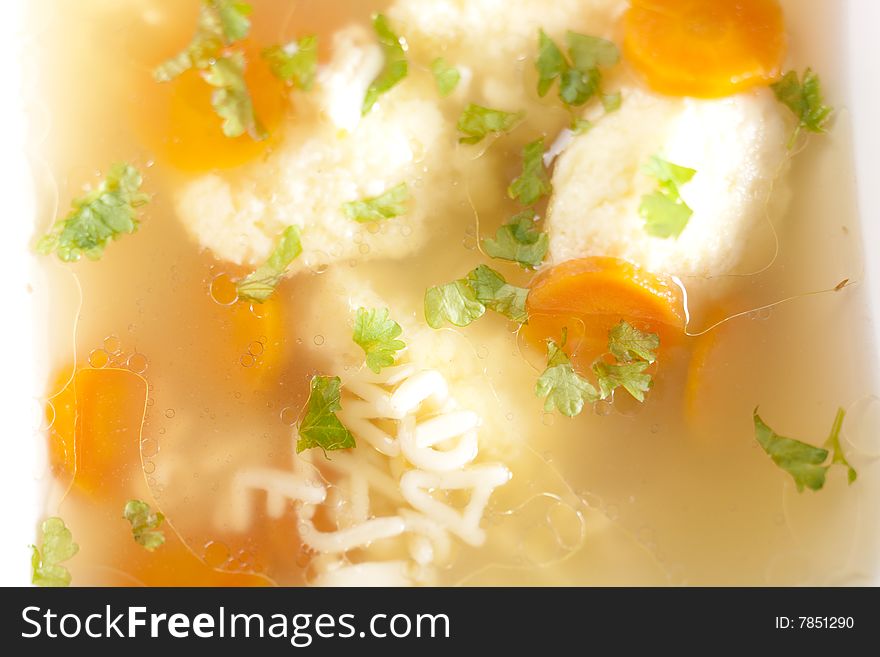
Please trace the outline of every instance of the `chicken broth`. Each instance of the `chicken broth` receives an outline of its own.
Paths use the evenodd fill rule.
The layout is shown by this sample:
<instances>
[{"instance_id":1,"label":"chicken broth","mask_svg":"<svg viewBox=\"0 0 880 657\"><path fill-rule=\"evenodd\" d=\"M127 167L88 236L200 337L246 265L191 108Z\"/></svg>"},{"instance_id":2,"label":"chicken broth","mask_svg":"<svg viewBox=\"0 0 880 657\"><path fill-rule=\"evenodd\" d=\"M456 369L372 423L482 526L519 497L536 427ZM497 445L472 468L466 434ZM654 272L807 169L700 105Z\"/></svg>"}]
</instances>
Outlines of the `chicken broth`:
<instances>
[{"instance_id":1,"label":"chicken broth","mask_svg":"<svg viewBox=\"0 0 880 657\"><path fill-rule=\"evenodd\" d=\"M265 258L213 254L221 227L188 228L189 217L207 210L183 205L189 186L205 179L281 207L286 182L268 177L278 162L293 162L296 121L326 121L304 100L285 101L285 87L267 75L265 89L250 89L271 137L227 147L205 89L189 79L165 88L152 78L152 69L190 42L201 3L160 0L40 2L30 9L40 113L32 130L42 208L36 226L41 235L88 184L99 185L112 162L128 161L142 172L149 199L137 232L110 244L98 262L61 263L46 256L37 296L45 304L48 461L46 515L63 517L81 550L67 565L75 585L298 585L328 583L399 583L400 568L416 583L451 585L770 585L863 583L876 576L878 392L866 298L846 108L838 107L832 131L783 156L790 171L773 192L791 196L786 210L770 203L750 237L756 244L732 271L702 275L665 271L683 291L687 321L679 339L663 341L644 403L620 389L571 418L546 409L534 386L547 366L547 351L508 318L492 312L469 326L429 329L425 324L425 291L491 262L513 286L530 286L536 274L487 256L482 242L522 208L508 196L508 185L522 171L522 149L543 134L548 149L573 119L554 94L534 94L536 38L514 43L501 89L469 63L468 42L452 40L435 54L463 67L462 90L437 99L430 64L391 1L254 0L246 51L255 63L264 48L315 33L321 67L334 58L334 34L355 23L372 36L371 13L385 10L411 45L407 84L438 107L438 117L452 127L469 101L526 113L509 133L472 145L437 138L449 157L416 152L404 176L427 218L362 224L325 248L306 252L265 303L235 302L235 284ZM353 311L362 306L389 307L408 349L394 367L414 365L443 373L450 397L429 403L413 423L470 411L479 415L479 454L469 467L496 483L449 486L397 455L375 450L353 427L354 385L392 386L363 367L365 353L351 340ZM820 446L839 406L847 411L840 441L859 478L850 485L844 468L831 468L823 490L799 492L792 477L774 464L755 439L754 408L778 433ZM813 45L838 20L836 2L783 2L790 47L786 69L820 71L829 104L845 94L833 48ZM355 450L294 452L314 375L342 377L342 419L358 440ZM433 528L420 533L411 508L399 513L410 534L368 522L396 517L407 472L420 472L425 499L460 510L491 492L476 521L439 537ZM150 552L134 541L121 511L129 499L142 499L164 515L165 544ZM344 550L318 549L338 528L365 531L377 534ZM607 80L628 90L639 78L626 64ZM379 415L374 425L392 437L405 435L389 415ZM561 222L561 204L539 200L539 214ZM621 32L616 21L595 31L616 40ZM385 239L402 245L393 257L379 252ZM194 118L190 93L209 111ZM231 243L251 239L232 230ZM591 34L591 22L571 28ZM528 91L509 91L510 79ZM601 139L598 131L574 139Z\"/></svg>"}]
</instances>

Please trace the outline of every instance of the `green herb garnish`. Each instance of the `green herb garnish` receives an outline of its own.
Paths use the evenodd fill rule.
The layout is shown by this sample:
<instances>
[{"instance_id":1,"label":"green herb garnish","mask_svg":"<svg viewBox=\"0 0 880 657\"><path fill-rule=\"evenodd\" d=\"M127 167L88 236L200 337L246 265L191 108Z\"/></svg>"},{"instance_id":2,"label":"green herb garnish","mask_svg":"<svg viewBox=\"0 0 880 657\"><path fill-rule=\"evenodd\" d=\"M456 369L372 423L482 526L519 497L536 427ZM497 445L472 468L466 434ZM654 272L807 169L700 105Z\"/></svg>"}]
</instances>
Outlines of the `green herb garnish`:
<instances>
[{"instance_id":1,"label":"green herb garnish","mask_svg":"<svg viewBox=\"0 0 880 657\"><path fill-rule=\"evenodd\" d=\"M498 229L494 239L483 239L483 247L486 254L493 258L515 262L524 268L537 268L543 261L549 246L549 236L537 228L535 222L536 212L530 208L514 216L505 224Z\"/></svg>"},{"instance_id":2,"label":"green herb garnish","mask_svg":"<svg viewBox=\"0 0 880 657\"><path fill-rule=\"evenodd\" d=\"M564 328L563 333L562 344L558 346L554 340L547 340L548 358L547 367L536 383L535 393L538 397L545 398L544 410L550 412L555 409L567 417L575 417L581 413L585 403L593 403L599 400L599 394L593 386L576 372L569 358L563 350L567 337L567 332Z\"/></svg>"},{"instance_id":3,"label":"green herb garnish","mask_svg":"<svg viewBox=\"0 0 880 657\"><path fill-rule=\"evenodd\" d=\"M251 97L244 78L244 74L246 63L244 53L233 52L217 59L204 73L205 82L216 89L212 92L211 103L218 116L223 119L222 130L225 136L235 138L247 133L255 140L261 140L267 137L267 133L255 114Z\"/></svg>"},{"instance_id":4,"label":"green herb garnish","mask_svg":"<svg viewBox=\"0 0 880 657\"><path fill-rule=\"evenodd\" d=\"M388 92L408 75L408 64L405 50L398 35L392 31L386 17L382 14L377 14L373 20L373 25L383 52L385 60L383 69L370 85L367 91L362 108L362 115L366 115L372 108L380 96Z\"/></svg>"},{"instance_id":5,"label":"green herb garnish","mask_svg":"<svg viewBox=\"0 0 880 657\"><path fill-rule=\"evenodd\" d=\"M365 352L367 366L374 372L378 374L382 368L393 365L396 358L396 352L405 348L405 343L397 338L401 335L402 330L399 324L390 318L389 309L373 309L359 308L356 315L353 339Z\"/></svg>"},{"instance_id":6,"label":"green herb garnish","mask_svg":"<svg viewBox=\"0 0 880 657\"><path fill-rule=\"evenodd\" d=\"M46 587L66 587L70 585L71 579L70 572L61 563L68 560L77 554L79 547L73 540L72 535L62 519L57 517L50 517L41 524L41 537L39 547L32 545L32 583L37 586Z\"/></svg>"},{"instance_id":7,"label":"green herb garnish","mask_svg":"<svg viewBox=\"0 0 880 657\"><path fill-rule=\"evenodd\" d=\"M131 499L125 504L123 516L131 525L132 534L135 542L151 552L165 543L165 536L159 528L166 517L160 512L153 513L147 503L136 499Z\"/></svg>"},{"instance_id":8,"label":"green herb garnish","mask_svg":"<svg viewBox=\"0 0 880 657\"><path fill-rule=\"evenodd\" d=\"M310 392L305 415L298 427L299 438L296 447L296 453L319 446L325 452L356 447L355 438L336 416L336 412L341 411L340 394L341 381L339 377L330 377L317 375L311 379Z\"/></svg>"},{"instance_id":9,"label":"green herb garnish","mask_svg":"<svg viewBox=\"0 0 880 657\"><path fill-rule=\"evenodd\" d=\"M471 144L477 144L490 134L502 134L511 131L525 116L525 112L509 112L488 108L471 103L463 111L457 123L457 128L464 136L459 139L460 143Z\"/></svg>"},{"instance_id":10,"label":"green herb garnish","mask_svg":"<svg viewBox=\"0 0 880 657\"><path fill-rule=\"evenodd\" d=\"M658 334L641 332L627 322L623 320L609 331L609 351L618 361L627 362L638 360L653 363L656 359L655 351L659 348L660 342Z\"/></svg>"},{"instance_id":11,"label":"green herb garnish","mask_svg":"<svg viewBox=\"0 0 880 657\"><path fill-rule=\"evenodd\" d=\"M265 302L271 295L286 272L288 267L302 252L299 227L290 225L281 235L275 247L266 262L253 272L236 284L239 299L261 303Z\"/></svg>"},{"instance_id":12,"label":"green herb garnish","mask_svg":"<svg viewBox=\"0 0 880 657\"><path fill-rule=\"evenodd\" d=\"M696 173L695 170L671 163L657 156L653 156L645 169L646 173L654 177L659 181L658 190L643 197L639 209L640 216L644 219L646 232L653 237L663 238L678 237L686 227L694 211L681 199L680 186L690 181Z\"/></svg>"},{"instance_id":13,"label":"green herb garnish","mask_svg":"<svg viewBox=\"0 0 880 657\"><path fill-rule=\"evenodd\" d=\"M457 68L451 65L442 57L438 57L431 63L431 68L440 96L445 98L453 93L460 81L461 75Z\"/></svg>"},{"instance_id":14,"label":"green herb garnish","mask_svg":"<svg viewBox=\"0 0 880 657\"><path fill-rule=\"evenodd\" d=\"M799 123L789 142L789 149L793 146L802 130L818 134L826 133L828 121L833 111L831 107L824 105L820 79L809 67L804 73L803 79L799 81L798 74L794 71L788 71L781 80L771 85L778 100L791 110L797 118Z\"/></svg>"},{"instance_id":15,"label":"green herb garnish","mask_svg":"<svg viewBox=\"0 0 880 657\"><path fill-rule=\"evenodd\" d=\"M528 320L525 305L528 289L510 285L501 274L486 265L480 265L469 273L467 278L459 279L447 284L430 288L426 292L424 304L427 323L433 328L439 329L447 322L455 326L464 327L481 317L487 309L503 315L516 322L524 323Z\"/></svg>"},{"instance_id":16,"label":"green herb garnish","mask_svg":"<svg viewBox=\"0 0 880 657\"><path fill-rule=\"evenodd\" d=\"M840 445L840 432L846 412L840 407L835 417L830 434L823 448L815 447L806 443L779 435L764 422L755 409L753 416L756 440L777 466L789 473L793 478L798 491L802 492L805 487L816 492L823 488L826 480L827 471L834 465L842 465L848 469L848 483L854 483L858 474L845 458Z\"/></svg>"},{"instance_id":17,"label":"green herb garnish","mask_svg":"<svg viewBox=\"0 0 880 657\"><path fill-rule=\"evenodd\" d=\"M549 196L552 192L552 187L548 173L544 165L544 140L541 138L525 146L523 150L523 171L521 175L512 181L508 189L508 194L512 200L518 200L523 206L532 206L545 196Z\"/></svg>"},{"instance_id":18,"label":"green herb garnish","mask_svg":"<svg viewBox=\"0 0 880 657\"><path fill-rule=\"evenodd\" d=\"M284 45L276 45L264 50L262 54L264 58L268 63L273 74L278 78L302 90L307 91L311 89L317 72L318 58L318 41L316 36L310 35Z\"/></svg>"},{"instance_id":19,"label":"green herb garnish","mask_svg":"<svg viewBox=\"0 0 880 657\"><path fill-rule=\"evenodd\" d=\"M367 223L385 220L405 214L407 210L406 202L410 199L410 195L406 182L397 185L378 196L361 200L344 203L342 207L344 213L348 218L361 223Z\"/></svg>"},{"instance_id":20,"label":"green herb garnish","mask_svg":"<svg viewBox=\"0 0 880 657\"><path fill-rule=\"evenodd\" d=\"M244 77L246 64L243 52L230 48L237 42L247 37L250 30L249 16L252 10L248 3L231 0L203 0L197 24L196 34L185 50L162 64L154 72L154 78L160 82L168 82L191 69L199 70L208 84L215 88L212 97L212 106L223 121L223 133L233 139L247 133L255 140L266 138L266 133L254 112L253 104Z\"/></svg>"},{"instance_id":21,"label":"green herb garnish","mask_svg":"<svg viewBox=\"0 0 880 657\"><path fill-rule=\"evenodd\" d=\"M44 256L54 252L64 262L76 262L83 256L93 260L98 260L111 240L118 239L121 235L134 233L139 225L136 209L149 202L149 196L139 191L143 180L137 169L127 164L117 164L112 167L104 181L96 189L73 201L71 210L65 218L56 222L50 232L37 242L36 251Z\"/></svg>"},{"instance_id":22,"label":"green herb garnish","mask_svg":"<svg viewBox=\"0 0 880 657\"><path fill-rule=\"evenodd\" d=\"M597 37L579 34L570 31L566 33L566 42L568 46L568 59L557 45L544 31L539 31L539 53L535 63L539 76L537 90L540 97L544 97L548 93L555 81L559 80L559 97L568 107L578 107L583 105L601 91L601 76L600 67L609 67L617 64L620 59L620 53L614 43ZM607 112L619 108L619 99L614 94L602 97Z\"/></svg>"}]
</instances>

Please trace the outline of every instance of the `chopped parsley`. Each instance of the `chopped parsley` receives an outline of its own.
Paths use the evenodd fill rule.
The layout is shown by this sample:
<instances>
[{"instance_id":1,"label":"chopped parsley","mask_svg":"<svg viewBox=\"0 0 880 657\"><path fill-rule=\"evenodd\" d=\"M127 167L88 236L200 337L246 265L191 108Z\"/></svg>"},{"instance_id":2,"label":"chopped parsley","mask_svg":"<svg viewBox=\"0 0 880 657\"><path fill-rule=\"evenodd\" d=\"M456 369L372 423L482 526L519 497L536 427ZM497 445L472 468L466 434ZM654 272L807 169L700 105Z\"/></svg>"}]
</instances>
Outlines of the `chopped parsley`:
<instances>
[{"instance_id":1,"label":"chopped parsley","mask_svg":"<svg viewBox=\"0 0 880 657\"><path fill-rule=\"evenodd\" d=\"M834 465L841 465L847 468L848 483L853 483L857 478L857 473L844 456L840 443L840 433L846 412L841 408L836 413L829 436L822 449L806 443L779 435L765 423L755 410L753 416L756 440L777 466L789 473L793 478L798 491L802 492L805 487L816 492L824 487L827 471Z\"/></svg>"},{"instance_id":2,"label":"chopped parsley","mask_svg":"<svg viewBox=\"0 0 880 657\"><path fill-rule=\"evenodd\" d=\"M200 71L205 81L215 89L212 95L212 106L223 121L223 133L233 139L247 133L256 141L266 138L266 133L255 114L253 104L244 77L246 63L244 53L231 47L248 36L250 29L249 16L253 8L247 3L231 0L203 0L197 24L196 34L185 50L162 64L154 72L154 78L160 82L168 82L191 69Z\"/></svg>"},{"instance_id":3,"label":"chopped parsley","mask_svg":"<svg viewBox=\"0 0 880 657\"><path fill-rule=\"evenodd\" d=\"M639 402L643 402L652 385L652 377L644 371L656 360L655 351L660 347L659 335L640 331L627 322L623 320L609 331L608 349L617 362L613 364L601 359L593 363L593 372L597 377L602 400L609 398L618 387L622 387Z\"/></svg>"},{"instance_id":4,"label":"chopped parsley","mask_svg":"<svg viewBox=\"0 0 880 657\"><path fill-rule=\"evenodd\" d=\"M451 65L442 57L438 57L431 63L431 69L440 96L444 98L452 94L458 85L461 79L461 75L457 68Z\"/></svg>"},{"instance_id":5,"label":"chopped parsley","mask_svg":"<svg viewBox=\"0 0 880 657\"><path fill-rule=\"evenodd\" d=\"M597 377L602 400L609 398L618 387L622 387L639 402L644 402L645 394L650 390L652 383L651 375L645 374L645 370L651 363L642 361L612 364L600 360L593 364L593 371Z\"/></svg>"},{"instance_id":6,"label":"chopped parsley","mask_svg":"<svg viewBox=\"0 0 880 657\"><path fill-rule=\"evenodd\" d=\"M617 111L622 106L622 95L619 91L611 94L603 94L601 100L604 110L608 113Z\"/></svg>"},{"instance_id":7,"label":"chopped parsley","mask_svg":"<svg viewBox=\"0 0 880 657\"><path fill-rule=\"evenodd\" d=\"M544 139L541 138L525 146L523 150L523 171L521 175L512 181L508 189L508 194L512 200L518 200L523 206L532 206L542 198L552 193L552 187L548 173L544 165Z\"/></svg>"},{"instance_id":8,"label":"chopped parsley","mask_svg":"<svg viewBox=\"0 0 880 657\"><path fill-rule=\"evenodd\" d=\"M568 55L567 59L559 47L544 31L540 29L538 55L535 63L538 73L537 93L543 98L550 90L555 82L559 82L559 97L568 107L581 107L601 92L601 74L600 67L611 67L620 61L620 52L614 43L597 37L575 33L570 31L566 33L566 43L568 47ZM602 99L607 112L619 108L619 96L612 95L608 96L603 95Z\"/></svg>"},{"instance_id":9,"label":"chopped parsley","mask_svg":"<svg viewBox=\"0 0 880 657\"><path fill-rule=\"evenodd\" d=\"M523 323L527 322L526 301L528 289L511 285L506 280L500 273L485 265L480 265L469 273L467 278L475 294L477 300L484 305L487 309L503 315L514 322Z\"/></svg>"},{"instance_id":10,"label":"chopped parsley","mask_svg":"<svg viewBox=\"0 0 880 657\"><path fill-rule=\"evenodd\" d=\"M426 292L424 301L426 321L431 328L439 329L447 322L455 326L463 327L468 325L485 314L486 306L477 300L475 292L467 279L459 279L446 284L429 288Z\"/></svg>"},{"instance_id":11,"label":"chopped parsley","mask_svg":"<svg viewBox=\"0 0 880 657\"><path fill-rule=\"evenodd\" d=\"M593 403L599 400L599 395L594 386L576 372L569 358L563 350L568 333L563 329L562 345L558 345L552 340L547 340L548 356L547 367L536 383L535 394L541 398L545 398L544 410L548 412L556 410L568 417L575 417L582 412L585 403Z\"/></svg>"},{"instance_id":12,"label":"chopped parsley","mask_svg":"<svg viewBox=\"0 0 880 657\"><path fill-rule=\"evenodd\" d=\"M286 272L288 267L302 252L299 227L290 225L281 235L275 247L266 262L253 272L236 284L239 299L260 303L265 302L271 295Z\"/></svg>"},{"instance_id":13,"label":"chopped parsley","mask_svg":"<svg viewBox=\"0 0 880 657\"><path fill-rule=\"evenodd\" d=\"M404 47L399 36L393 32L386 17L382 14L377 14L373 20L373 25L384 54L384 65L382 70L369 86L362 107L362 115L366 115L376 103L379 97L389 91L406 77L408 73L408 64Z\"/></svg>"},{"instance_id":14,"label":"chopped parsley","mask_svg":"<svg viewBox=\"0 0 880 657\"><path fill-rule=\"evenodd\" d=\"M132 534L135 542L151 552L165 543L165 536L159 528L164 521L165 517L161 512L152 512L149 505L141 500L131 499L125 504L123 516L131 525Z\"/></svg>"},{"instance_id":15,"label":"chopped parsley","mask_svg":"<svg viewBox=\"0 0 880 657\"><path fill-rule=\"evenodd\" d=\"M789 149L793 146L798 137L803 130L814 133L821 134L827 132L827 123L833 111L831 107L824 105L820 80L817 74L807 67L801 81L796 71L789 71L777 82L771 85L777 99L792 111L798 120L798 125L789 142Z\"/></svg>"},{"instance_id":16,"label":"chopped parsley","mask_svg":"<svg viewBox=\"0 0 880 657\"><path fill-rule=\"evenodd\" d=\"M653 156L644 171L659 181L658 190L642 197L638 214L644 219L646 232L653 237L662 238L677 238L686 227L693 211L681 198L680 187L691 180L696 175L696 170L671 163L657 156Z\"/></svg>"},{"instance_id":17,"label":"chopped parsley","mask_svg":"<svg viewBox=\"0 0 880 657\"><path fill-rule=\"evenodd\" d=\"M457 125L458 130L464 135L458 141L467 144L477 144L490 134L502 134L510 131L525 118L525 112L509 112L488 108L471 103L465 108L459 118Z\"/></svg>"},{"instance_id":18,"label":"chopped parsley","mask_svg":"<svg viewBox=\"0 0 880 657\"><path fill-rule=\"evenodd\" d=\"M204 73L204 80L215 89L211 97L211 104L218 116L223 119L222 129L225 136L235 138L247 133L255 140L262 140L268 136L255 113L252 100L244 78L244 74L246 63L244 54L240 52L233 52L217 59Z\"/></svg>"},{"instance_id":19,"label":"chopped parsley","mask_svg":"<svg viewBox=\"0 0 880 657\"><path fill-rule=\"evenodd\" d=\"M77 554L79 547L73 540L72 535L62 519L57 517L49 517L41 524L41 537L39 547L31 545L32 551L31 565L32 569L32 583L37 586L46 587L66 587L70 585L71 579L70 572L61 564Z\"/></svg>"},{"instance_id":20,"label":"chopped parsley","mask_svg":"<svg viewBox=\"0 0 880 657\"><path fill-rule=\"evenodd\" d=\"M318 58L318 41L316 36L310 35L284 45L276 45L266 49L262 52L263 57L268 63L272 72L277 78L305 91L311 90L317 72Z\"/></svg>"},{"instance_id":21,"label":"chopped parsley","mask_svg":"<svg viewBox=\"0 0 880 657\"><path fill-rule=\"evenodd\" d=\"M464 327L481 317L488 309L503 315L515 322L523 323L527 322L526 303L528 289L510 285L500 273L485 265L480 265L469 273L466 278L456 280L446 284L429 288L424 296L425 314L428 325L435 329L439 329L447 322L455 326Z\"/></svg>"},{"instance_id":22,"label":"chopped parsley","mask_svg":"<svg viewBox=\"0 0 880 657\"><path fill-rule=\"evenodd\" d=\"M76 262L83 256L91 260L98 260L111 240L118 239L121 235L134 233L138 226L137 209L149 202L149 196L141 192L142 177L138 170L128 164L117 164L112 167L104 181L96 189L73 201L71 210L65 218L56 222L50 232L37 242L36 251L44 256L54 252L64 262Z\"/></svg>"},{"instance_id":23,"label":"chopped parsley","mask_svg":"<svg viewBox=\"0 0 880 657\"><path fill-rule=\"evenodd\" d=\"M483 248L487 255L493 258L515 262L524 268L537 268L543 261L548 249L549 243L549 236L537 228L535 223L536 215L535 210L527 209L513 217L496 231L495 239L483 239Z\"/></svg>"},{"instance_id":24,"label":"chopped parsley","mask_svg":"<svg viewBox=\"0 0 880 657\"><path fill-rule=\"evenodd\" d=\"M359 308L356 315L353 339L365 352L367 367L377 374L384 368L394 364L397 352L405 348L405 343L397 338L401 335L402 330L399 324L390 318L388 309L373 309Z\"/></svg>"},{"instance_id":25,"label":"chopped parsley","mask_svg":"<svg viewBox=\"0 0 880 657\"><path fill-rule=\"evenodd\" d=\"M627 362L638 360L653 363L656 359L656 352L660 344L659 335L640 331L625 321L621 322L611 329L609 333L609 351L618 361Z\"/></svg>"},{"instance_id":26,"label":"chopped parsley","mask_svg":"<svg viewBox=\"0 0 880 657\"><path fill-rule=\"evenodd\" d=\"M324 452L357 447L354 437L336 416L336 412L341 410L340 396L341 378L316 375L311 379L310 392L305 415L299 425L298 430L299 436L296 447L296 453L319 446Z\"/></svg>"},{"instance_id":27,"label":"chopped parsley","mask_svg":"<svg viewBox=\"0 0 880 657\"><path fill-rule=\"evenodd\" d=\"M361 223L367 223L380 221L403 215L407 210L406 204L410 197L408 186L404 181L378 196L361 200L344 203L342 207L344 213L348 218Z\"/></svg>"},{"instance_id":28,"label":"chopped parsley","mask_svg":"<svg viewBox=\"0 0 880 657\"><path fill-rule=\"evenodd\" d=\"M639 402L644 402L646 393L652 388L652 376L645 371L656 359L655 351L659 348L659 337L655 334L641 332L625 321L622 321L609 331L609 354L600 358L593 363L592 370L598 381L598 390L584 378L575 372L570 360L563 350L567 337L567 329L563 329L562 345L558 345L552 340L548 340L548 367L537 383L536 394L540 397L546 397L545 410L551 411L554 407L569 418L581 413L585 402L593 402L611 398L617 388L623 388ZM608 359L609 355L616 360L612 362Z\"/></svg>"}]
</instances>

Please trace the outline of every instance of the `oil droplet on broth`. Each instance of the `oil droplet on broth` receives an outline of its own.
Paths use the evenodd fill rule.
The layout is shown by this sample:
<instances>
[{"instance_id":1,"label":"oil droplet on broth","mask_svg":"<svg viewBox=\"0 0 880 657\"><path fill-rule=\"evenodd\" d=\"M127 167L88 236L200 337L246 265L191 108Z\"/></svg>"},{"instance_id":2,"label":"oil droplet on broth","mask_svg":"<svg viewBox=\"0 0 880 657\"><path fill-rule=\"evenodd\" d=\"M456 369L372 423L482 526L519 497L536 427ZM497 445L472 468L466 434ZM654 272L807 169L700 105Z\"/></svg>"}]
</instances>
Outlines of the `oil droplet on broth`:
<instances>
[{"instance_id":1,"label":"oil droplet on broth","mask_svg":"<svg viewBox=\"0 0 880 657\"><path fill-rule=\"evenodd\" d=\"M251 354L246 354L241 356L240 360L240 364L245 368L249 368L255 366L256 360Z\"/></svg>"},{"instance_id":2,"label":"oil droplet on broth","mask_svg":"<svg viewBox=\"0 0 880 657\"><path fill-rule=\"evenodd\" d=\"M96 369L100 369L106 367L111 359L109 355L104 349L94 349L89 355L88 361L90 366Z\"/></svg>"},{"instance_id":3,"label":"oil droplet on broth","mask_svg":"<svg viewBox=\"0 0 880 657\"><path fill-rule=\"evenodd\" d=\"M170 419L175 417L175 413L174 409L168 408L170 409L166 409L165 413L164 413L166 417Z\"/></svg>"},{"instance_id":4,"label":"oil droplet on broth","mask_svg":"<svg viewBox=\"0 0 880 657\"><path fill-rule=\"evenodd\" d=\"M248 354L255 357L260 356L264 351L264 342L254 341L248 347Z\"/></svg>"},{"instance_id":5,"label":"oil droplet on broth","mask_svg":"<svg viewBox=\"0 0 880 657\"><path fill-rule=\"evenodd\" d=\"M227 274L220 274L211 281L210 288L210 295L213 301L218 304L224 306L232 306L238 299L237 289L235 284Z\"/></svg>"},{"instance_id":6,"label":"oil droplet on broth","mask_svg":"<svg viewBox=\"0 0 880 657\"><path fill-rule=\"evenodd\" d=\"M103 340L104 349L108 354L115 355L120 353L122 348L121 342L120 338L114 335L110 335Z\"/></svg>"},{"instance_id":7,"label":"oil droplet on broth","mask_svg":"<svg viewBox=\"0 0 880 657\"><path fill-rule=\"evenodd\" d=\"M150 457L154 456L158 453L159 449L159 442L153 439L147 438L141 441L141 452L144 457Z\"/></svg>"},{"instance_id":8,"label":"oil droplet on broth","mask_svg":"<svg viewBox=\"0 0 880 657\"><path fill-rule=\"evenodd\" d=\"M230 553L229 549L224 543L215 541L209 541L204 545L203 552L203 559L208 566L214 568L220 568L226 564L230 558Z\"/></svg>"},{"instance_id":9,"label":"oil droplet on broth","mask_svg":"<svg viewBox=\"0 0 880 657\"><path fill-rule=\"evenodd\" d=\"M133 353L128 359L125 366L131 371L137 374L142 374L147 370L148 362L145 356L139 353Z\"/></svg>"},{"instance_id":10,"label":"oil droplet on broth","mask_svg":"<svg viewBox=\"0 0 880 657\"><path fill-rule=\"evenodd\" d=\"M298 412L295 408L291 407L286 407L281 411L280 416L282 423L288 426L292 426L296 423Z\"/></svg>"},{"instance_id":11,"label":"oil droplet on broth","mask_svg":"<svg viewBox=\"0 0 880 657\"><path fill-rule=\"evenodd\" d=\"M316 335L313 340L315 345L320 346L324 344L325 340L324 336L322 335Z\"/></svg>"}]
</instances>

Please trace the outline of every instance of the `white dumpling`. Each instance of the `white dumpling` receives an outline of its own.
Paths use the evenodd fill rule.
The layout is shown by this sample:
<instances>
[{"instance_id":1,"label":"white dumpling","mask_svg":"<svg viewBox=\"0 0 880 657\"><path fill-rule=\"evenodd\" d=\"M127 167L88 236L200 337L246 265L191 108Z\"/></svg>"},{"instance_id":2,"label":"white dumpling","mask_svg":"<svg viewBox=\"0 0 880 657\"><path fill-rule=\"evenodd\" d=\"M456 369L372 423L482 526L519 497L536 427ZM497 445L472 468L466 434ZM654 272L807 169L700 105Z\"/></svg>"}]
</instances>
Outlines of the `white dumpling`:
<instances>
[{"instance_id":1,"label":"white dumpling","mask_svg":"<svg viewBox=\"0 0 880 657\"><path fill-rule=\"evenodd\" d=\"M768 89L715 100L664 97L639 89L624 89L621 109L599 119L590 132L574 138L557 159L552 181L554 188L546 223L550 236L549 265L587 256L612 256L627 259L650 270L671 275L707 277L746 272L763 264L772 256L773 230L769 222L782 212L787 197L781 180L787 167L788 155L786 144L790 129L780 106ZM654 238L646 232L639 208L643 196L657 190L657 181L643 170L653 155L697 171L692 180L681 187L681 196L694 213L678 238Z\"/></svg>"}]
</instances>

